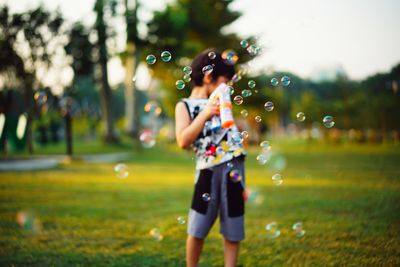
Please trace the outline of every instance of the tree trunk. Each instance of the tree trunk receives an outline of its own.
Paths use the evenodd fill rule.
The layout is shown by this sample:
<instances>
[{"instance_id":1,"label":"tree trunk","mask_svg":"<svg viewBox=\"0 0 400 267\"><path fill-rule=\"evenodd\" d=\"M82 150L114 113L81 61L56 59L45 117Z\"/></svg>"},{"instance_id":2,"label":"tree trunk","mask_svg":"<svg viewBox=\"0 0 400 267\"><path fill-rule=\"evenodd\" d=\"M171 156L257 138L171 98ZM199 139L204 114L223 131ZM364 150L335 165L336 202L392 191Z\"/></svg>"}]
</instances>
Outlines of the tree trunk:
<instances>
[{"instance_id":1,"label":"tree trunk","mask_svg":"<svg viewBox=\"0 0 400 267\"><path fill-rule=\"evenodd\" d=\"M108 69L107 65L108 61L108 54L106 44L107 37L106 30L106 26L104 22L104 0L97 0L95 8L97 13L96 29L98 35L99 57L99 61L101 68L101 97L102 111L103 120L105 124L105 135L104 137L106 142L117 142L118 140L115 134L114 129L114 120L112 114L112 107L111 103L112 99L112 92L109 84L108 77Z\"/></svg>"},{"instance_id":2,"label":"tree trunk","mask_svg":"<svg viewBox=\"0 0 400 267\"><path fill-rule=\"evenodd\" d=\"M72 156L73 152L72 133L72 118L70 112L68 111L65 116L65 122L66 140L66 152L68 156Z\"/></svg>"},{"instance_id":3,"label":"tree trunk","mask_svg":"<svg viewBox=\"0 0 400 267\"><path fill-rule=\"evenodd\" d=\"M133 137L137 137L138 133L138 123L137 116L138 118L137 107L137 101L135 79L134 79L136 72L136 68L137 66L135 46L133 42L127 42L127 56L125 64L126 73L125 82L125 105L126 125L126 129L127 134Z\"/></svg>"}]
</instances>

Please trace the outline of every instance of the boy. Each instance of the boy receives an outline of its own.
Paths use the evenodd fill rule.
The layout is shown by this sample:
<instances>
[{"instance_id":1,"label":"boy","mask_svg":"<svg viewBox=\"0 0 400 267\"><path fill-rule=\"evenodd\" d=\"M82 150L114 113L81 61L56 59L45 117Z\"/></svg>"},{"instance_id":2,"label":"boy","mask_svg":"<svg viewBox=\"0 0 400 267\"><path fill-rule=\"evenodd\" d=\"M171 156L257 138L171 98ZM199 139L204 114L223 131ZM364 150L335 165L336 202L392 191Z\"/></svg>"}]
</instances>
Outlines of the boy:
<instances>
[{"instance_id":1,"label":"boy","mask_svg":"<svg viewBox=\"0 0 400 267\"><path fill-rule=\"evenodd\" d=\"M222 128L216 130L211 127L211 119L219 114L219 104L208 99L212 92L219 86L224 86L233 76L235 71L233 66L224 62L220 53L214 50L207 50L198 55L192 62L192 89L190 97L177 102L175 113L176 125L176 139L179 147L186 149L192 147L196 155L196 175L194 193L188 219L188 234L186 246L186 261L188 267L197 266L206 236L220 213L220 232L224 237L224 251L225 267L231 267L236 266L240 241L244 239L244 201L243 197L244 185L244 160L245 152L240 141L234 137L241 136L235 125L227 129ZM204 75L202 71L203 67L208 65L213 66L213 71ZM209 52L214 52L216 57L212 59L208 56ZM235 178L230 177L233 170L235 174Z\"/></svg>"}]
</instances>

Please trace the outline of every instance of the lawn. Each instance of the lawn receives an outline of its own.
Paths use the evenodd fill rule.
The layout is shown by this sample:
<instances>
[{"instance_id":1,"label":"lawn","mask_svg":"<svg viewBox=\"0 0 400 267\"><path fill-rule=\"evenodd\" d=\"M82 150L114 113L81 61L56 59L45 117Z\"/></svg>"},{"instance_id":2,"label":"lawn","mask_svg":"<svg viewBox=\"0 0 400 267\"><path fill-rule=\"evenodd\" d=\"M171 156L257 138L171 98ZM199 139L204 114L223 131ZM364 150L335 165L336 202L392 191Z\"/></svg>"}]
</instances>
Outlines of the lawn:
<instances>
[{"instance_id":1,"label":"lawn","mask_svg":"<svg viewBox=\"0 0 400 267\"><path fill-rule=\"evenodd\" d=\"M130 174L126 179L118 179L113 172L114 164L90 164L77 161L67 162L56 170L28 172L0 172L0 266L185 266L184 253L186 233L186 225L177 224L177 216L187 216L193 188L193 161L190 154L177 151L166 146L159 147L134 153L131 160L127 162ZM285 144L277 145L274 149L287 164L270 163L260 167L256 160L257 147L249 149L246 166L247 187L258 192L258 201L249 201L246 205L246 240L242 243L239 266L400 266L400 146L332 145ZM200 266L223 266L222 240L217 222L207 239ZM41 231L36 233L22 227L16 221L16 213L23 210L33 212L42 227ZM264 226L271 222L277 222L281 233L279 237L270 240ZM292 225L302 221L306 234L300 239L293 234ZM272 183L271 176L278 171L282 174L284 184L277 186ZM148 232L157 227L164 238L160 241L154 240Z\"/></svg>"}]
</instances>

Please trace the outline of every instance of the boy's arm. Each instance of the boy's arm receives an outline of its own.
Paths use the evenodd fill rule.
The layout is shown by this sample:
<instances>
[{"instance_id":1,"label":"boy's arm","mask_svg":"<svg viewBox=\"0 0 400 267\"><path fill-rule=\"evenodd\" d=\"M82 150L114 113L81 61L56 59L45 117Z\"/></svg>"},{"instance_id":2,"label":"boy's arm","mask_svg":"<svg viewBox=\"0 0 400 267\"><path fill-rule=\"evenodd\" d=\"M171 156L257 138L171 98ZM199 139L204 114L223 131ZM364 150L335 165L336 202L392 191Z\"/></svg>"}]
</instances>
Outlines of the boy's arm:
<instances>
[{"instance_id":1,"label":"boy's arm","mask_svg":"<svg viewBox=\"0 0 400 267\"><path fill-rule=\"evenodd\" d=\"M185 149L189 147L196 139L200 133L203 129L205 123L210 117L219 113L219 108L218 104L213 103L209 103L198 115L192 122L187 109L183 102L178 102L176 106L175 113L175 124L176 128L175 130L176 134L176 138L178 146Z\"/></svg>"}]
</instances>

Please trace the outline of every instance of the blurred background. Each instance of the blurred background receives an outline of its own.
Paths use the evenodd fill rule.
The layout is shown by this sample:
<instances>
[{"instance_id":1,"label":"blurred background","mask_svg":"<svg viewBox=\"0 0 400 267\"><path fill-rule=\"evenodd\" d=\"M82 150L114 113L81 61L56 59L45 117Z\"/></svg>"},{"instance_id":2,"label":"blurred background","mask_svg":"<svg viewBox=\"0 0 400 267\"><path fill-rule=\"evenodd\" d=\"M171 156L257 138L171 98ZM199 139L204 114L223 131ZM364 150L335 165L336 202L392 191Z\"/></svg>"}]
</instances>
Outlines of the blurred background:
<instances>
[{"instance_id":1,"label":"blurred background","mask_svg":"<svg viewBox=\"0 0 400 267\"><path fill-rule=\"evenodd\" d=\"M3 238L0 246L1 266L67 266L79 264L101 266L184 266L183 254L168 251L173 248L184 251L184 215L190 202L194 162L190 153L179 151L175 144L174 108L177 101L190 94L190 73L184 69L199 52L211 47L225 52L237 71L231 82L235 118L248 152L249 187L253 193L249 214L249 236L268 244L262 247L249 241L243 250L255 251L258 256L242 258L240 265L245 266L344 266L394 266L399 263L400 203L399 185L400 93L400 67L399 2L392 0L308 1L204 0L158 0L14 1L0 0L0 225ZM302 242L281 238L274 227L272 239L263 235L276 220L284 224L309 223L310 229ZM217 241L211 241L208 260L201 262L205 266L222 266L222 255ZM308 246L320 246L320 242L329 245L313 256L307 253ZM162 246L163 234L169 247L155 255L154 249ZM267 140L272 148L265 154L258 145ZM272 174L284 175L284 184L271 181ZM153 207L169 201L166 211L155 212ZM156 226L167 213L173 220ZM152 232L153 243L145 238L151 228ZM212 232L211 240L218 239L218 233ZM302 215L294 216L293 207ZM142 226L140 218L150 223ZM355 242L346 249L345 242ZM179 214L178 226L173 222Z\"/></svg>"}]
</instances>

